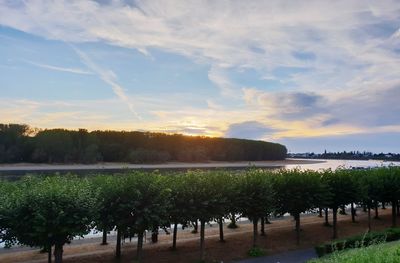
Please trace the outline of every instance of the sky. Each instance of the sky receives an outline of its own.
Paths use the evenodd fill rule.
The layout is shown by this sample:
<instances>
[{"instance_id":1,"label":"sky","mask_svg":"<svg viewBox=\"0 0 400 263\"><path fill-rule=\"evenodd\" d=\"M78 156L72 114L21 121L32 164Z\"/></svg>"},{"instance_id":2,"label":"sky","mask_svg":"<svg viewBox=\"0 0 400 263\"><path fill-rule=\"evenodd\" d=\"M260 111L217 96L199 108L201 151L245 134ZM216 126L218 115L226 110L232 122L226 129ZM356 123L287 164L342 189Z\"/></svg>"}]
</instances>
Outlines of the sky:
<instances>
[{"instance_id":1,"label":"sky","mask_svg":"<svg viewBox=\"0 0 400 263\"><path fill-rule=\"evenodd\" d=\"M233 1L148 0L144 1L100 0L52 0L0 0L0 123L24 123L41 128L140 130L197 135L231 137L264 140L285 144L290 152L314 152L352 150L380 152L400 152L400 1L369 1L365 0L311 1Z\"/></svg>"}]
</instances>

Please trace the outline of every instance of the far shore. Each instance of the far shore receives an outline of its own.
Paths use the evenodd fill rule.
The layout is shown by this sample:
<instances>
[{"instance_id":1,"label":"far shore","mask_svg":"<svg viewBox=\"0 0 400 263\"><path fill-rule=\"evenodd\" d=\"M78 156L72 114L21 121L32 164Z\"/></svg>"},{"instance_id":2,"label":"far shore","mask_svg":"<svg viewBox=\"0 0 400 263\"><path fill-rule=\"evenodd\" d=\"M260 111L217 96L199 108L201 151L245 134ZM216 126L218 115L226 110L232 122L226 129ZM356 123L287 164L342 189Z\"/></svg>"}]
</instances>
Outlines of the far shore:
<instances>
[{"instance_id":1,"label":"far shore","mask_svg":"<svg viewBox=\"0 0 400 263\"><path fill-rule=\"evenodd\" d=\"M0 164L0 171L33 171L38 170L42 171L47 170L93 170L100 169L98 170L115 169L182 169L189 168L187 169L204 168L243 168L252 166L259 167L282 167L286 165L291 165L314 164L327 162L323 160L295 159L289 158L284 160L270 161L248 161L226 162L216 162L218 161L188 163L182 162L172 162L157 164L142 164L120 163L107 163L85 164L46 164L26 163L4 164Z\"/></svg>"}]
</instances>

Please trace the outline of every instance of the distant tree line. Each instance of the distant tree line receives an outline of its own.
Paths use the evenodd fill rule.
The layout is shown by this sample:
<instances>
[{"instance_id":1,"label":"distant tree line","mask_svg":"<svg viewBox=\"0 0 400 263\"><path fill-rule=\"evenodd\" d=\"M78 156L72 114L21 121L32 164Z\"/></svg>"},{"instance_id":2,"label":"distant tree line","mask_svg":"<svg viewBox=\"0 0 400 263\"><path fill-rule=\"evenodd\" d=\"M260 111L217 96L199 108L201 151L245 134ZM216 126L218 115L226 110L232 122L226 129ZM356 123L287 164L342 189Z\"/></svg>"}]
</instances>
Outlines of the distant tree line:
<instances>
[{"instance_id":1,"label":"distant tree line","mask_svg":"<svg viewBox=\"0 0 400 263\"><path fill-rule=\"evenodd\" d=\"M297 158L321 159L331 159L352 160L377 160L396 161L400 161L400 153L375 153L364 151L363 152L357 151L330 152L325 151L324 153L316 153L312 152L308 153L292 153L288 154L288 157Z\"/></svg>"},{"instance_id":2,"label":"distant tree line","mask_svg":"<svg viewBox=\"0 0 400 263\"><path fill-rule=\"evenodd\" d=\"M13 124L0 124L0 163L32 162L39 163L80 163L115 162L145 163L175 161L186 162L213 161L246 161L269 160L280 160L286 158L287 148L280 144L262 141L227 138L216 138L197 136L186 136L179 134L170 134L134 131L130 132L124 131L94 131L90 132L84 129L75 130L57 129L47 129L43 130L33 129L27 125Z\"/></svg>"},{"instance_id":3,"label":"distant tree line","mask_svg":"<svg viewBox=\"0 0 400 263\"><path fill-rule=\"evenodd\" d=\"M234 227L237 217L246 217L253 223L253 239L251 244L242 244L250 248L257 246L261 227L261 235L265 235L265 226L268 216L289 214L295 219L295 240L299 245L301 237L301 214L319 211L325 211L325 225L330 225L327 210L332 210L332 230L334 239L338 237L337 213L345 213L345 207L351 205L352 222L356 222L354 204L362 205L368 214L369 230L371 229L371 210L375 210L375 218L379 218L378 207L390 203L392 210L392 225L396 226L399 213L400 187L400 168L389 167L366 170L330 170L320 171L280 170L276 171L256 169L251 169L237 173L222 170L177 172L164 175L157 173L133 172L115 175L101 175L85 178L72 176L28 177L16 182L0 181L0 242L6 242L6 246L15 243L41 248L49 252L49 263L52 259L51 252L54 248L55 263L62 262L63 246L75 237L84 235L94 228L103 232L103 244L107 244L107 233L112 230L117 230L116 257L121 258L121 239L134 236L138 237L136 255L139 262L142 257L142 251L144 232L149 231L156 235L161 230L173 226L172 249L177 249L177 225L193 226L196 232L200 225L200 260L206 259L205 240L205 225L213 221L219 223L220 241L224 241L223 223L225 219L231 221L230 227Z\"/></svg>"}]
</instances>

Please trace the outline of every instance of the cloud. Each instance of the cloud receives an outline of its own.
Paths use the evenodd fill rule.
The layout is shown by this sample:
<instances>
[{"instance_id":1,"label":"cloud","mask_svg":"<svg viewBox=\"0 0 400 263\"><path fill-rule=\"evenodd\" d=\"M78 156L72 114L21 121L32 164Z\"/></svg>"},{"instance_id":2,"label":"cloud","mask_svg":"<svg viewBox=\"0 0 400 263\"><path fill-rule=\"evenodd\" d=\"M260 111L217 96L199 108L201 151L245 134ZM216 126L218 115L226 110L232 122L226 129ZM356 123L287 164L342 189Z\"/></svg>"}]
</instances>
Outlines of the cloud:
<instances>
[{"instance_id":1,"label":"cloud","mask_svg":"<svg viewBox=\"0 0 400 263\"><path fill-rule=\"evenodd\" d=\"M236 123L229 125L227 130L225 133L225 137L236 138L258 139L263 139L275 132L276 132L276 130L270 128L264 124L256 121L245 121L247 122Z\"/></svg>"},{"instance_id":2,"label":"cloud","mask_svg":"<svg viewBox=\"0 0 400 263\"><path fill-rule=\"evenodd\" d=\"M0 98L0 105L2 105L2 113L0 117L0 123L25 123L31 126L39 128L67 128L71 129L86 128L90 130L101 129L115 129L119 130L128 129L133 130L137 125L132 120L130 112L126 112L124 104L121 104L120 100L116 98L107 100L81 100L59 101L50 101L46 100L42 101L21 99L4 98Z\"/></svg>"},{"instance_id":3,"label":"cloud","mask_svg":"<svg viewBox=\"0 0 400 263\"><path fill-rule=\"evenodd\" d=\"M342 122L352 123L367 128L381 127L395 125L400 125L400 115L397 113L400 112L400 104L398 103L400 96L400 81L390 84L386 83L383 85L374 85L354 92L350 92L346 94L342 94L333 102L327 106L332 116L335 116Z\"/></svg>"},{"instance_id":4,"label":"cloud","mask_svg":"<svg viewBox=\"0 0 400 263\"><path fill-rule=\"evenodd\" d=\"M400 39L399 23L400 1L388 0L371 2L350 0L328 1L254 1L250 3L241 1L128 1L32 1L16 2L0 0L0 24L49 39L70 42L77 46L82 43L99 42L126 48L134 48L148 55L155 49L182 55L209 67L208 78L226 98L225 107L208 103L207 108L193 108L183 100L177 102L179 109L161 101L162 107L148 108L157 120L145 120L142 124L153 129L162 126L167 129L182 128L182 122L189 127L192 120L198 122L198 127L219 127L213 134L222 134L232 126L240 136L259 135L270 126L275 137L300 137L362 133L368 130L378 132L397 129L400 123L398 115L400 55L399 49ZM115 94L135 113L138 101L135 97L135 107L118 81L115 73L97 65L83 52L77 49L77 53L90 70L111 86ZM260 83L241 83L234 78L240 73L247 70L255 71L260 77ZM240 129L245 130L246 123L250 127L248 131L240 133ZM237 102L237 97L242 97L243 103ZM273 80L280 84L269 84Z\"/></svg>"},{"instance_id":5,"label":"cloud","mask_svg":"<svg viewBox=\"0 0 400 263\"><path fill-rule=\"evenodd\" d=\"M113 91L118 98L127 105L130 111L134 114L137 119L141 120L141 116L136 112L130 98L126 94L122 86L117 83L117 77L113 71L104 69L99 65L98 65L85 53L81 50L71 45L71 47L76 53L84 64L94 72L106 83L110 85Z\"/></svg>"},{"instance_id":6,"label":"cloud","mask_svg":"<svg viewBox=\"0 0 400 263\"><path fill-rule=\"evenodd\" d=\"M351 125L360 129L372 130L381 127L381 128L400 125L400 117L398 113L400 110L400 106L397 102L400 97L400 81L394 81L391 83L387 82L383 84L379 85L375 83L371 86L367 85L357 90L337 92L323 91L319 93L309 92L267 92L251 88L247 88L243 89L243 97L248 105L264 110L267 116L283 120L300 120L312 124L311 120L317 120L317 126Z\"/></svg>"},{"instance_id":7,"label":"cloud","mask_svg":"<svg viewBox=\"0 0 400 263\"><path fill-rule=\"evenodd\" d=\"M225 69L216 66L212 66L208 73L208 77L210 81L214 83L220 90L222 95L229 96L233 97L236 94L234 92L236 88L236 86L229 78L227 73Z\"/></svg>"},{"instance_id":8,"label":"cloud","mask_svg":"<svg viewBox=\"0 0 400 263\"><path fill-rule=\"evenodd\" d=\"M323 113L327 110L324 108L325 98L322 96L313 92L267 92L251 88L243 88L243 97L247 104L256 106L265 110L266 115L281 119L291 120L295 119L299 120L307 118L314 115Z\"/></svg>"},{"instance_id":9,"label":"cloud","mask_svg":"<svg viewBox=\"0 0 400 263\"><path fill-rule=\"evenodd\" d=\"M113 45L137 49L147 54L151 48L157 48L189 57L200 63L210 64L210 78L225 92L230 84L214 73L222 66L226 68L253 68L268 76L276 67L312 67L317 71L312 74L306 74L304 78L296 78L299 86L308 85L308 89L329 86L332 80L339 79L344 83L357 69L357 65L371 65L383 60L395 60L382 45L389 41L384 34L371 35L367 33L370 28L379 25L377 31L389 24L398 24L399 1L382 1L371 3L360 1L317 1L310 3L287 1L256 1L251 4L240 2L220 1L214 2L182 1L136 1L132 4L122 1L97 2L93 1L39 1L16 4L4 0L0 7L0 24L8 26L48 38L77 43L92 41L102 41Z\"/></svg>"},{"instance_id":10,"label":"cloud","mask_svg":"<svg viewBox=\"0 0 400 263\"><path fill-rule=\"evenodd\" d=\"M27 60L23 60L26 62L32 65L43 68L57 71L66 72L77 74L89 75L94 73L91 73L93 72L83 70L78 68L68 68L51 65L45 64L40 63Z\"/></svg>"}]
</instances>

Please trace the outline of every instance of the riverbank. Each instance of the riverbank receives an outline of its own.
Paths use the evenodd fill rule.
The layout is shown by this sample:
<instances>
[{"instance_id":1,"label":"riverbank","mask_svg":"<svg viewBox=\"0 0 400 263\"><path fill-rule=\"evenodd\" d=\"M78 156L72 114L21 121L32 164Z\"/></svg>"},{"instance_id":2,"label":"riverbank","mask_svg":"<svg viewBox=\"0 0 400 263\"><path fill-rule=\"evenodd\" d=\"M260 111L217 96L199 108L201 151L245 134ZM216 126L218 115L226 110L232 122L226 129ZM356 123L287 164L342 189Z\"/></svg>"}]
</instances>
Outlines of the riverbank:
<instances>
[{"instance_id":1,"label":"riverbank","mask_svg":"<svg viewBox=\"0 0 400 263\"><path fill-rule=\"evenodd\" d=\"M141 164L119 163L107 163L85 164L44 164L26 163L4 164L0 164L0 171L43 171L76 170L104 170L127 169L193 169L200 168L198 169L213 168L244 168L253 166L263 168L283 167L287 165L294 165L315 164L327 162L324 160L294 159L284 159L286 160L268 161L249 161L227 162L218 162L214 161L198 163L173 162L157 164Z\"/></svg>"}]
</instances>

